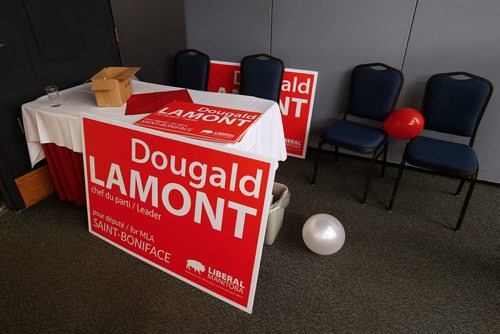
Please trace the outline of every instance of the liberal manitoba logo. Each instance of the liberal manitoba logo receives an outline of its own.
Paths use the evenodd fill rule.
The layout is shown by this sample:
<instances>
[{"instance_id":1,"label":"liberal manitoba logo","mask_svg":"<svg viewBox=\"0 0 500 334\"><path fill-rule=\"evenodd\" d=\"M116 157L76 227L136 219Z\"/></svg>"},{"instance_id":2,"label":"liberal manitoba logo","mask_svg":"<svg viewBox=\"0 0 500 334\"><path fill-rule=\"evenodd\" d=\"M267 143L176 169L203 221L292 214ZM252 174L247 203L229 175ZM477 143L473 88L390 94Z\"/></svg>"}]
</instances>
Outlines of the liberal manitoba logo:
<instances>
[{"instance_id":1,"label":"liberal manitoba logo","mask_svg":"<svg viewBox=\"0 0 500 334\"><path fill-rule=\"evenodd\" d=\"M196 260L192 259L188 259L186 262L186 270L190 272L192 275L197 274L201 279L211 281L212 283L243 295L245 287L243 281L219 270L213 268L209 266L207 271L207 267L202 263ZM206 276L206 278L203 277Z\"/></svg>"},{"instance_id":2,"label":"liberal manitoba logo","mask_svg":"<svg viewBox=\"0 0 500 334\"><path fill-rule=\"evenodd\" d=\"M205 272L205 266L201 263L195 260L189 259L188 258L186 265L186 269L189 270L194 270L194 272L201 275L201 274Z\"/></svg>"},{"instance_id":3,"label":"liberal manitoba logo","mask_svg":"<svg viewBox=\"0 0 500 334\"><path fill-rule=\"evenodd\" d=\"M208 279L220 285L235 291L241 294L243 294L245 288L242 281L218 270L210 267L208 267L208 273L207 275Z\"/></svg>"}]
</instances>

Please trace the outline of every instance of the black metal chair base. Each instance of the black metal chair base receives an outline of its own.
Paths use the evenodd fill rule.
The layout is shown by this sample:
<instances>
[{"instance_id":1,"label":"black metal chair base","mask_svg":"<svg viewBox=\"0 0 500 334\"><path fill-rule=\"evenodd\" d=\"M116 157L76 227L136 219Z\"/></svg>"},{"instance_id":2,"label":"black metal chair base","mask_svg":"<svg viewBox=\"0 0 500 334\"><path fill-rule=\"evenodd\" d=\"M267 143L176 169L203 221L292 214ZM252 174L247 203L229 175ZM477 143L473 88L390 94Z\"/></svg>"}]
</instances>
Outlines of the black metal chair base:
<instances>
[{"instance_id":1,"label":"black metal chair base","mask_svg":"<svg viewBox=\"0 0 500 334\"><path fill-rule=\"evenodd\" d=\"M381 177L383 177L385 173L388 145L387 141L379 147L374 151L371 159L369 169L367 174L367 178L361 204L365 205L367 200L369 189L371 183L373 171L374 166L376 161L380 156L383 152L383 159L382 164ZM319 143L317 150L311 185L315 186L316 182L317 173L319 165L322 146L327 142L322 139ZM339 162L338 161L338 145L334 145L335 147L335 163ZM379 149L382 148L382 150Z\"/></svg>"},{"instance_id":2,"label":"black metal chair base","mask_svg":"<svg viewBox=\"0 0 500 334\"><path fill-rule=\"evenodd\" d=\"M471 196L474 189L478 173L477 169L475 173L471 178L462 177L458 188L455 194L457 196L459 195L463 187L466 180L470 180L470 184L463 204L460 213L459 217L454 229L455 231L459 231L462 225L465 214L470 201ZM404 154L401 162L393 189L389 205L388 204L387 211L391 212L394 204L397 192L402 175L405 164L405 156Z\"/></svg>"}]
</instances>

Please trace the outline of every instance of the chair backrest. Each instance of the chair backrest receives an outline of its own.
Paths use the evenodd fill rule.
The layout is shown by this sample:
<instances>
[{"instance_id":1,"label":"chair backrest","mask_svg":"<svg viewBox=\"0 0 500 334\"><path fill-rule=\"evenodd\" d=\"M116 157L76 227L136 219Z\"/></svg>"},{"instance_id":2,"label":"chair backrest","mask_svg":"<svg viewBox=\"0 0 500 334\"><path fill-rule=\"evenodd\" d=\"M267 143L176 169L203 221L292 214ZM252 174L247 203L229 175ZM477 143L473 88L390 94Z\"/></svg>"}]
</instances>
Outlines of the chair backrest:
<instances>
[{"instance_id":1,"label":"chair backrest","mask_svg":"<svg viewBox=\"0 0 500 334\"><path fill-rule=\"evenodd\" d=\"M423 100L422 111L425 121L425 129L447 133L467 137L471 137L471 143L473 142L476 131L493 91L493 87L490 81L472 74L464 72L453 72L436 74L430 77L427 82Z\"/></svg>"},{"instance_id":2,"label":"chair backrest","mask_svg":"<svg viewBox=\"0 0 500 334\"><path fill-rule=\"evenodd\" d=\"M282 60L265 54L257 54L244 57L241 61L240 84L240 94L253 96L267 99L275 101L279 103L279 98L280 94L284 69L284 64Z\"/></svg>"},{"instance_id":3,"label":"chair backrest","mask_svg":"<svg viewBox=\"0 0 500 334\"><path fill-rule=\"evenodd\" d=\"M387 117L395 108L404 81L402 72L385 64L379 63L357 65L351 73L351 78L348 105L344 117L345 118L347 114L379 121L384 121Z\"/></svg>"},{"instance_id":4,"label":"chair backrest","mask_svg":"<svg viewBox=\"0 0 500 334\"><path fill-rule=\"evenodd\" d=\"M179 87L198 90L207 90L210 64L210 60L209 56L199 51L192 49L178 51L175 57L175 72L176 80L175 85Z\"/></svg>"}]
</instances>

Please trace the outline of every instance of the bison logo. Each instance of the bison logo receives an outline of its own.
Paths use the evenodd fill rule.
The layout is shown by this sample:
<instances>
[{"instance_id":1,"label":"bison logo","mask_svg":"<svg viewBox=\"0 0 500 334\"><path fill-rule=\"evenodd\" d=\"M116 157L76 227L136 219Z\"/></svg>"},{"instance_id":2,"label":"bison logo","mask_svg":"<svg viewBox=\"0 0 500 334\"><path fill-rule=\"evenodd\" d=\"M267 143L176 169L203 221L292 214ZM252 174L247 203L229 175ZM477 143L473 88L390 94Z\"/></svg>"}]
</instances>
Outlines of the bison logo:
<instances>
[{"instance_id":1,"label":"bison logo","mask_svg":"<svg viewBox=\"0 0 500 334\"><path fill-rule=\"evenodd\" d=\"M204 134L211 134L215 132L211 130L210 130L202 130L201 133Z\"/></svg>"},{"instance_id":2,"label":"bison logo","mask_svg":"<svg viewBox=\"0 0 500 334\"><path fill-rule=\"evenodd\" d=\"M195 260L189 259L186 264L186 269L189 270L193 269L196 272L194 273L200 274L204 272L205 272L205 266L201 263Z\"/></svg>"}]
</instances>

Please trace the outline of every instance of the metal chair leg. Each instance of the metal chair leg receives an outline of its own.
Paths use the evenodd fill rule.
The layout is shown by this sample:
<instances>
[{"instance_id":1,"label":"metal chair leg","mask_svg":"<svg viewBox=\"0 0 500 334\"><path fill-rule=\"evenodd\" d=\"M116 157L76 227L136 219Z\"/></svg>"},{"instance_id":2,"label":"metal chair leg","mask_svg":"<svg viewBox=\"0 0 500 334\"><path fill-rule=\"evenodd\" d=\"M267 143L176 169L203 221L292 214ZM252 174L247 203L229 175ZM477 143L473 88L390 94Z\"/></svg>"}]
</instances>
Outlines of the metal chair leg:
<instances>
[{"instance_id":1,"label":"metal chair leg","mask_svg":"<svg viewBox=\"0 0 500 334\"><path fill-rule=\"evenodd\" d=\"M387 209L392 212L392 208L394 203L398 188L400 180L402 176L403 171L405 164L405 156L403 153L403 157L399 168L398 173L394 186L393 191L391 197L390 203Z\"/></svg>"},{"instance_id":2,"label":"metal chair leg","mask_svg":"<svg viewBox=\"0 0 500 334\"><path fill-rule=\"evenodd\" d=\"M466 180L465 178L462 178L458 188L455 194L457 197L460 194Z\"/></svg>"},{"instance_id":3,"label":"metal chair leg","mask_svg":"<svg viewBox=\"0 0 500 334\"><path fill-rule=\"evenodd\" d=\"M324 141L320 141L318 147L316 155L315 163L313 173L311 185L315 185L316 175L317 177L317 171L319 166L321 150L322 146L324 143Z\"/></svg>"},{"instance_id":4,"label":"metal chair leg","mask_svg":"<svg viewBox=\"0 0 500 334\"><path fill-rule=\"evenodd\" d=\"M471 196L474 189L477 178L478 171L477 173L477 170L470 182L470 185L463 205L460 214L459 218L455 227L455 231L459 231L463 221Z\"/></svg>"},{"instance_id":5,"label":"metal chair leg","mask_svg":"<svg viewBox=\"0 0 500 334\"><path fill-rule=\"evenodd\" d=\"M388 143L386 142L384 145L384 149L383 160L382 164L381 177L384 177L385 173L386 164L387 156L388 147Z\"/></svg>"},{"instance_id":6,"label":"metal chair leg","mask_svg":"<svg viewBox=\"0 0 500 334\"><path fill-rule=\"evenodd\" d=\"M378 155L376 150L373 154L370 165L367 177L367 179L363 196L361 203L361 204L365 205L366 203L367 198L370 184L371 182L373 172L373 168L375 164Z\"/></svg>"}]
</instances>

